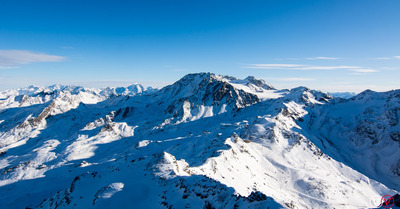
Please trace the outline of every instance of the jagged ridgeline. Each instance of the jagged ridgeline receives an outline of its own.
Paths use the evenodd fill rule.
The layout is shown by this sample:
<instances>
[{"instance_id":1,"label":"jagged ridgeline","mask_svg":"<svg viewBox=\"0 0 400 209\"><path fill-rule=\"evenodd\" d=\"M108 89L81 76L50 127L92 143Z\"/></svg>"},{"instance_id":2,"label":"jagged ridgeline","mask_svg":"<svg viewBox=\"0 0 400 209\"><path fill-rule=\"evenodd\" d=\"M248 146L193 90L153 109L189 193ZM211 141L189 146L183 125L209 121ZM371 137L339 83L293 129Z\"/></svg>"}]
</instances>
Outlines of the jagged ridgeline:
<instances>
[{"instance_id":1,"label":"jagged ridgeline","mask_svg":"<svg viewBox=\"0 0 400 209\"><path fill-rule=\"evenodd\" d=\"M95 89L72 86L31 87L0 92L0 208L272 208L373 208L379 206L382 195L395 195L400 188L400 91L378 92L366 91L347 99L333 97L322 92L302 87L291 89L276 89L264 81L250 76L244 79L205 73L187 74L173 84L160 89L145 88L139 84L117 88Z\"/></svg>"}]
</instances>

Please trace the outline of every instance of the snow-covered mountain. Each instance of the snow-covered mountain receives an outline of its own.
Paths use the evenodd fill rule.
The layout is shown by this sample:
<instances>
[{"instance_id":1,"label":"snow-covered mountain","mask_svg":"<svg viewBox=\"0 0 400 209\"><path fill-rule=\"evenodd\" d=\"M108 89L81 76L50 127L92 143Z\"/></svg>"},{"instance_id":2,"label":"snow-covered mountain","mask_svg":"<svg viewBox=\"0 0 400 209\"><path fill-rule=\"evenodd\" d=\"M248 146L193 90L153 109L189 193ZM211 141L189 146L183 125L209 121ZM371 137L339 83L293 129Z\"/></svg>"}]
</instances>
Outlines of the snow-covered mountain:
<instances>
[{"instance_id":1,"label":"snow-covered mountain","mask_svg":"<svg viewBox=\"0 0 400 209\"><path fill-rule=\"evenodd\" d=\"M345 98L343 99L348 99L352 97L356 96L356 93L352 92L328 92L328 94L334 97Z\"/></svg>"},{"instance_id":2,"label":"snow-covered mountain","mask_svg":"<svg viewBox=\"0 0 400 209\"><path fill-rule=\"evenodd\" d=\"M69 86L55 85L47 87L30 86L26 88L13 90L0 91L0 110L15 107L21 107L44 103L55 100L69 100L70 102L79 104L81 102L87 104L94 104L104 100L113 96L127 95L132 96L140 94L154 92L156 89L149 87L145 89L141 84L134 84L127 87L116 87L101 89L84 88L80 86Z\"/></svg>"},{"instance_id":3,"label":"snow-covered mountain","mask_svg":"<svg viewBox=\"0 0 400 209\"><path fill-rule=\"evenodd\" d=\"M400 127L399 122L400 90L381 93L366 91L350 99L336 98L324 93L303 87L286 90L277 90L262 80L251 77L240 79L208 73L188 74L173 84L159 90L145 89L138 84L125 88L90 89L70 86L33 87L0 92L0 208L374 208L380 204L382 195L395 195L400 189Z\"/></svg>"}]
</instances>

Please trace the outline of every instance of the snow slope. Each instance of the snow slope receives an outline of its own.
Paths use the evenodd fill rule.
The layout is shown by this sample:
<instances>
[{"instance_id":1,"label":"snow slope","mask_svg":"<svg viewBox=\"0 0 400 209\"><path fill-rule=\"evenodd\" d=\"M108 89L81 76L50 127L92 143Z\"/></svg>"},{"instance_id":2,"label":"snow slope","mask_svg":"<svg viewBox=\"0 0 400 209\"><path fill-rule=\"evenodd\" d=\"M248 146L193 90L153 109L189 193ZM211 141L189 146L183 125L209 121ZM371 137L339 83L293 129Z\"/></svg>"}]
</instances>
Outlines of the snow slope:
<instances>
[{"instance_id":1,"label":"snow slope","mask_svg":"<svg viewBox=\"0 0 400 209\"><path fill-rule=\"evenodd\" d=\"M380 93L367 90L352 98L344 101L337 102L333 102L328 106L321 106L315 109L307 116L305 127L310 130L310 134L314 135L316 141L327 141L321 148L326 152L368 176L379 181L392 188L400 191L400 125L399 121L400 107L400 90L386 92Z\"/></svg>"},{"instance_id":2,"label":"snow slope","mask_svg":"<svg viewBox=\"0 0 400 209\"><path fill-rule=\"evenodd\" d=\"M286 90L278 90L261 80L251 77L242 80L227 76L220 76L209 73L188 74L175 83L160 90L144 89L139 85L123 89L111 88L101 90L58 86L45 88L33 87L23 90L9 90L1 93L0 132L0 208L246 208L373 208L379 205L381 196L396 194L399 189L398 164L400 156L397 134L399 130L399 91L380 93L366 91L349 100L332 97L321 92L302 87ZM23 102L16 97L27 97L29 102Z\"/></svg>"}]
</instances>

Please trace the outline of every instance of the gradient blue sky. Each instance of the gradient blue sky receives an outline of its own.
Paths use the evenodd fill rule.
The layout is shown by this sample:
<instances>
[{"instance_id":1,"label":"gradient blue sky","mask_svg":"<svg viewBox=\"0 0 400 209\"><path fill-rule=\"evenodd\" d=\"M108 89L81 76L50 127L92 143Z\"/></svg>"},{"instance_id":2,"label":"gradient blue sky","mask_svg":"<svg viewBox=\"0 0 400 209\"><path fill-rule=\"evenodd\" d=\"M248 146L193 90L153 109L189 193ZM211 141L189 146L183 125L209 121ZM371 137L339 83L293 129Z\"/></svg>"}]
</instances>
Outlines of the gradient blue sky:
<instances>
[{"instance_id":1,"label":"gradient blue sky","mask_svg":"<svg viewBox=\"0 0 400 209\"><path fill-rule=\"evenodd\" d=\"M278 88L289 88L301 85L325 91L360 91L368 88L380 91L400 88L400 0L311 0L217 1L167 0L125 1L120 0L108 1L60 0L55 1L5 0L0 2L0 89L23 87L30 85L72 84L90 87L123 86L136 82L159 87L173 82L188 73L197 72L213 72L217 74L225 74L243 78L249 75L264 79Z\"/></svg>"}]
</instances>

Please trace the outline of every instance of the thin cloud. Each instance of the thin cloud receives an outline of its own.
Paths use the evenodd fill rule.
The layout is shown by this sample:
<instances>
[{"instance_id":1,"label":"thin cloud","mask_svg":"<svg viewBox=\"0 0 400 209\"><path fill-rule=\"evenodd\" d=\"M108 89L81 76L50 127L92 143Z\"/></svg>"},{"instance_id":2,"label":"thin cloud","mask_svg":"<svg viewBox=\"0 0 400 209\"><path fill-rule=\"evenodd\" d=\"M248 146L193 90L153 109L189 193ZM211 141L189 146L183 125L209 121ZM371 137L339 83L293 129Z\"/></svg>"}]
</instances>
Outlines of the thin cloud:
<instances>
[{"instance_id":1,"label":"thin cloud","mask_svg":"<svg viewBox=\"0 0 400 209\"><path fill-rule=\"evenodd\" d=\"M5 66L1 66L0 64L0 70L7 69L15 68L17 67Z\"/></svg>"},{"instance_id":2,"label":"thin cloud","mask_svg":"<svg viewBox=\"0 0 400 209\"><path fill-rule=\"evenodd\" d=\"M341 58L333 57L309 57L311 58L307 58L305 59L312 60L337 60Z\"/></svg>"},{"instance_id":3,"label":"thin cloud","mask_svg":"<svg viewBox=\"0 0 400 209\"><path fill-rule=\"evenodd\" d=\"M291 64L250 64L241 68L256 69L275 69L294 70L331 70L350 69L365 69L359 66L315 66L311 65Z\"/></svg>"},{"instance_id":4,"label":"thin cloud","mask_svg":"<svg viewBox=\"0 0 400 209\"><path fill-rule=\"evenodd\" d=\"M60 62L65 60L66 58L62 56L51 55L42 53L38 53L25 50L0 50L0 69L13 68L17 67L21 65L38 62Z\"/></svg>"},{"instance_id":5,"label":"thin cloud","mask_svg":"<svg viewBox=\"0 0 400 209\"><path fill-rule=\"evenodd\" d=\"M380 72L378 70L370 69L351 69L351 71L358 73L369 73Z\"/></svg>"},{"instance_id":6,"label":"thin cloud","mask_svg":"<svg viewBox=\"0 0 400 209\"><path fill-rule=\"evenodd\" d=\"M277 78L276 80L282 81L286 81L290 82L295 81L311 81L315 80L314 78L310 78L294 77L290 77L286 78Z\"/></svg>"},{"instance_id":7,"label":"thin cloud","mask_svg":"<svg viewBox=\"0 0 400 209\"><path fill-rule=\"evenodd\" d=\"M250 64L247 66L242 68L249 68L264 69L268 69L285 68L289 68L302 67L306 65L290 64Z\"/></svg>"},{"instance_id":8,"label":"thin cloud","mask_svg":"<svg viewBox=\"0 0 400 209\"><path fill-rule=\"evenodd\" d=\"M361 67L358 66L305 66L307 67L302 67L296 70L330 70L347 69L357 69Z\"/></svg>"},{"instance_id":9,"label":"thin cloud","mask_svg":"<svg viewBox=\"0 0 400 209\"><path fill-rule=\"evenodd\" d=\"M387 60L400 59L400 56L394 56L390 57L380 57L374 58L372 59L381 60Z\"/></svg>"}]
</instances>

